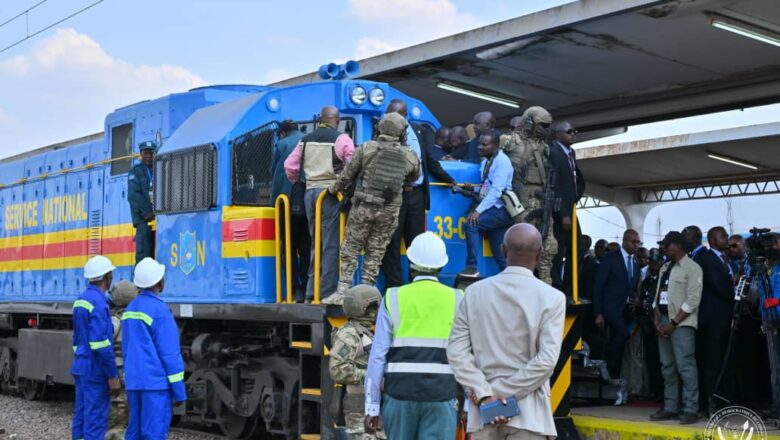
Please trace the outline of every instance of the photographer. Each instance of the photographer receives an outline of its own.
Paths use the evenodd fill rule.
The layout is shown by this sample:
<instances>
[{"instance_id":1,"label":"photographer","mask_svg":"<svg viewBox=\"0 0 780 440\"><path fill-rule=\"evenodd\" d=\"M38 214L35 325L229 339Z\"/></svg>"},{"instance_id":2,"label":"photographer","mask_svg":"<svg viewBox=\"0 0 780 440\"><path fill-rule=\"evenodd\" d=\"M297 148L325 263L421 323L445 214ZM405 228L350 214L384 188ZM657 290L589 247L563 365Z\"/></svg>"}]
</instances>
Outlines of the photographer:
<instances>
[{"instance_id":1,"label":"photographer","mask_svg":"<svg viewBox=\"0 0 780 440\"><path fill-rule=\"evenodd\" d=\"M780 320L778 320L778 311L777 299L780 294L780 235L772 233L764 235L760 241L766 256L768 268L768 292L764 287L763 279L757 272L759 291L761 295L760 299L764 304L762 311L767 337L773 352L769 352L772 389L772 405L769 416L775 419L780 418L780 380L777 373L777 367L780 362ZM756 240L751 240L750 249L752 255L756 254L754 249Z\"/></svg>"}]
</instances>

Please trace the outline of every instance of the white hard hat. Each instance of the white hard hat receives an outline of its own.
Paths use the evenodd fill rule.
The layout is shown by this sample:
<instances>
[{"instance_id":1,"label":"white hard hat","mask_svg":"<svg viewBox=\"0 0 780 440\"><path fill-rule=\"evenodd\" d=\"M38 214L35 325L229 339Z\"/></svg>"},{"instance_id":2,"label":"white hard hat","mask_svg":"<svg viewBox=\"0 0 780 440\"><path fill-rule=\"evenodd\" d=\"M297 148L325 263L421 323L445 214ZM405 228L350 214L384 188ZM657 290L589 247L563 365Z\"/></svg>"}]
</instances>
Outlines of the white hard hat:
<instances>
[{"instance_id":1,"label":"white hard hat","mask_svg":"<svg viewBox=\"0 0 780 440\"><path fill-rule=\"evenodd\" d=\"M101 255L97 255L90 258L86 263L84 267L84 277L90 280L101 278L108 273L116 269L116 268L108 258Z\"/></svg>"},{"instance_id":2,"label":"white hard hat","mask_svg":"<svg viewBox=\"0 0 780 440\"><path fill-rule=\"evenodd\" d=\"M419 267L429 269L439 269L445 266L448 262L448 258L444 241L439 236L429 231L419 235L412 241L411 245L407 250L407 256L410 262Z\"/></svg>"},{"instance_id":3,"label":"white hard hat","mask_svg":"<svg viewBox=\"0 0 780 440\"><path fill-rule=\"evenodd\" d=\"M142 289L153 287L162 280L165 273L165 266L159 263L152 258L146 257L137 264L134 271L134 282L136 286Z\"/></svg>"}]
</instances>

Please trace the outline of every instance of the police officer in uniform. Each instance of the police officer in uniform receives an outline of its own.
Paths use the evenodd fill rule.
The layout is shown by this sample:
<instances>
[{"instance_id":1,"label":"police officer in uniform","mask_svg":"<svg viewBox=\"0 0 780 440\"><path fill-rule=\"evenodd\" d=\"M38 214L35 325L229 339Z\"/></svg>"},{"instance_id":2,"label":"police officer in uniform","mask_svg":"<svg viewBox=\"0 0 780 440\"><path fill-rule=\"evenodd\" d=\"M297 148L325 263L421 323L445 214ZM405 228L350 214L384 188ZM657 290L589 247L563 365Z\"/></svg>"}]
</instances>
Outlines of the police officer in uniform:
<instances>
[{"instance_id":1,"label":"police officer in uniform","mask_svg":"<svg viewBox=\"0 0 780 440\"><path fill-rule=\"evenodd\" d=\"M186 400L186 392L184 382L184 364L181 354L178 328L171 312L167 306L159 297L164 288L164 280L165 266L150 258L144 258L136 267L134 273L134 282L142 291L129 305L122 316L122 348L125 371L125 380L130 410L130 418L125 440L162 440L166 438L172 415L172 402L180 403Z\"/></svg>"},{"instance_id":2,"label":"police officer in uniform","mask_svg":"<svg viewBox=\"0 0 780 440\"><path fill-rule=\"evenodd\" d=\"M120 374L120 380L124 383L123 374L123 367L121 343L121 317L125 309L129 304L138 294L138 290L135 285L128 281L122 280L112 286L110 290L111 317L114 331L114 344L116 364ZM127 404L127 394L123 388L118 395L112 399L108 425L109 429L106 435L106 440L124 440L125 436L125 430L129 421L129 410Z\"/></svg>"},{"instance_id":3,"label":"police officer in uniform","mask_svg":"<svg viewBox=\"0 0 780 440\"><path fill-rule=\"evenodd\" d=\"M158 145L151 141L144 141L139 146L142 161L133 167L128 175L128 200L130 207L133 226L136 230L135 244L136 248L136 264L146 257L154 257L154 236L148 223L155 218L152 201L153 173L153 167L154 155Z\"/></svg>"},{"instance_id":4,"label":"police officer in uniform","mask_svg":"<svg viewBox=\"0 0 780 440\"><path fill-rule=\"evenodd\" d=\"M376 287L365 285L359 285L349 289L344 297L343 305L344 313L348 320L344 326L334 332L332 339L332 347L330 351L329 368L331 379L336 383L346 387L346 396L343 403L343 409L346 427L350 440L372 440L378 438L385 438L381 430L374 435L366 433L364 427L364 383L368 362L369 353L374 337L372 329L377 313L379 304L382 298Z\"/></svg>"},{"instance_id":5,"label":"police officer in uniform","mask_svg":"<svg viewBox=\"0 0 780 440\"><path fill-rule=\"evenodd\" d=\"M324 299L322 304L341 304L344 294L350 286L357 267L357 261L361 251L365 251L361 283L371 285L375 283L384 254L398 223L398 215L401 207L403 184L418 178L420 167L416 154L403 145L407 126L407 120L397 112L384 114L378 125L379 134L377 140L370 141L355 151L352 161L347 165L344 171L327 190L334 195L356 181L358 182L353 198L353 205L347 222L345 239L341 248L341 258L340 277L336 294Z\"/></svg>"},{"instance_id":6,"label":"police officer in uniform","mask_svg":"<svg viewBox=\"0 0 780 440\"><path fill-rule=\"evenodd\" d=\"M549 174L550 166L549 149L545 140L552 118L549 112L542 107L534 106L528 108L521 117L518 128L503 137L504 153L509 157L514 170L512 186L525 210L517 221L535 224L536 228L541 228L542 219L540 214L544 204L543 193ZM552 285L551 269L553 259L558 249L557 242L552 233L552 217L548 222L548 229L544 243L544 251L537 269L539 278L548 284Z\"/></svg>"},{"instance_id":7,"label":"police officer in uniform","mask_svg":"<svg viewBox=\"0 0 780 440\"><path fill-rule=\"evenodd\" d=\"M108 258L98 255L89 259L84 267L84 276L89 281L89 285L73 304L72 318L73 324L73 342L74 358L71 370L76 388L75 410L72 422L72 439L103 440L108 428L108 419L111 400L111 395L118 395L120 388L119 376L114 356L113 328L105 292L110 288L112 281L112 272L115 268Z\"/></svg>"}]
</instances>

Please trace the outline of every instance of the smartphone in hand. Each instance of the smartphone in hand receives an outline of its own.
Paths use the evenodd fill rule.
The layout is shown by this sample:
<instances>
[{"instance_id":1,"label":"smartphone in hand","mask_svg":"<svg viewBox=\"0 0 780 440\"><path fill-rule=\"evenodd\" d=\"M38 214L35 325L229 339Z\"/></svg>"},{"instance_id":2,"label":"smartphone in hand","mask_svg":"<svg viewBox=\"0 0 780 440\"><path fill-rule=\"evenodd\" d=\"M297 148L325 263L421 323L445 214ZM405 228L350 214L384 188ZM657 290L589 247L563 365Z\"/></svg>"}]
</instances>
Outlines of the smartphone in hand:
<instances>
[{"instance_id":1,"label":"smartphone in hand","mask_svg":"<svg viewBox=\"0 0 780 440\"><path fill-rule=\"evenodd\" d=\"M480 414L483 425L491 424L496 417L500 417L511 418L519 415L520 411L515 398L513 397L505 398L506 404L499 400L487 403L480 406Z\"/></svg>"}]
</instances>

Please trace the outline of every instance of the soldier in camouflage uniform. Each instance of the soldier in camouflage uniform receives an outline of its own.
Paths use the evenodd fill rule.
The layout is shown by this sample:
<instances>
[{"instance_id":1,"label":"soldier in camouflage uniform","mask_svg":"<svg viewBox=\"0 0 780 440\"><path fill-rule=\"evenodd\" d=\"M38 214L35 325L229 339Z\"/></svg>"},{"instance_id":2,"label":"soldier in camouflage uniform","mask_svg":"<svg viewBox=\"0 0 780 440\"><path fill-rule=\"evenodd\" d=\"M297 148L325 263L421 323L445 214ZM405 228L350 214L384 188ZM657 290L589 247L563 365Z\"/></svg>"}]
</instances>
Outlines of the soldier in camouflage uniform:
<instances>
[{"instance_id":1,"label":"soldier in camouflage uniform","mask_svg":"<svg viewBox=\"0 0 780 440\"><path fill-rule=\"evenodd\" d=\"M381 430L376 435L366 433L364 426L364 383L368 362L370 350L374 337L372 326L375 320L381 299L380 293L375 287L366 285L359 285L349 289L343 298L343 308L348 321L344 326L334 332L332 338L332 347L330 351L329 372L333 381L346 387L346 395L343 402L343 408L346 430L350 440L369 440L386 438Z\"/></svg>"},{"instance_id":2,"label":"soldier in camouflage uniform","mask_svg":"<svg viewBox=\"0 0 780 440\"><path fill-rule=\"evenodd\" d=\"M385 251L397 226L404 181L416 181L420 171L419 160L414 152L403 144L407 125L406 119L398 113L386 113L378 123L378 138L365 144L360 148L356 149L351 161L333 184L327 189L332 195L347 188L352 182L357 181L351 209L346 226L345 238L340 251L341 261L339 282L336 293L323 300L323 304L341 304L345 293L350 286L356 269L360 253L364 252L361 283L371 285L375 283Z\"/></svg>"},{"instance_id":3,"label":"soldier in camouflage uniform","mask_svg":"<svg viewBox=\"0 0 780 440\"><path fill-rule=\"evenodd\" d=\"M119 395L112 399L108 422L109 429L105 438L107 440L123 440L125 437L125 432L129 419L129 409L127 403L127 396L124 387L123 362L122 356L121 333L121 316L128 304L137 296L138 292L136 286L128 281L124 280L113 285L110 291L112 308L111 307L112 318L112 322L114 329L115 353L116 361L122 384L122 388Z\"/></svg>"},{"instance_id":4,"label":"soldier in camouflage uniform","mask_svg":"<svg viewBox=\"0 0 780 440\"><path fill-rule=\"evenodd\" d=\"M550 169L549 147L545 141L548 129L552 121L551 114L541 107L535 106L527 109L520 118L519 125L507 135L502 136L501 145L512 163L514 171L512 186L525 210L518 220L520 222L529 222L541 229L541 216L532 214L539 214L543 207L543 193ZM544 251L538 269L539 278L548 284L552 285L551 271L553 258L557 252L557 242L553 236L552 229L552 220L550 220L544 246Z\"/></svg>"}]
</instances>

